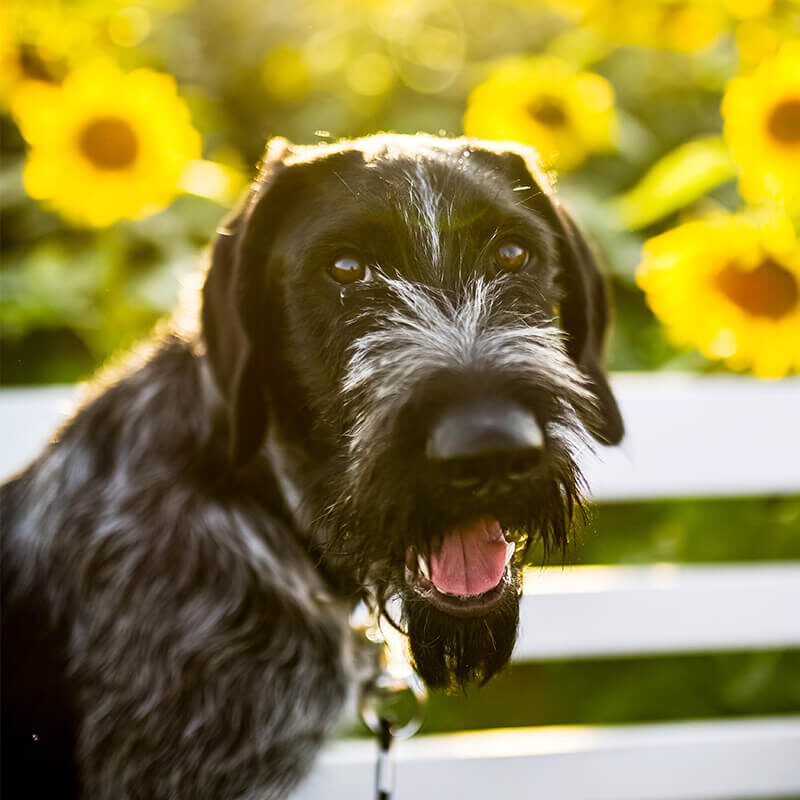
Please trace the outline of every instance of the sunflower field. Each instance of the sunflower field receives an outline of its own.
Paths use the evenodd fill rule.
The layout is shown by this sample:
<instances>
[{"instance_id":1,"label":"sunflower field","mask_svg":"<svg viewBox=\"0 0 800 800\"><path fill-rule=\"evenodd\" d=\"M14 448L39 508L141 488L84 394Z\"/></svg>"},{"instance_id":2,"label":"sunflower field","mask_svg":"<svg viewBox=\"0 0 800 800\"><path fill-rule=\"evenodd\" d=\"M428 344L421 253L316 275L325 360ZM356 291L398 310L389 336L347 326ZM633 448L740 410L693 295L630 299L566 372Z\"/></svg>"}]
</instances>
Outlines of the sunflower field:
<instances>
[{"instance_id":1,"label":"sunflower field","mask_svg":"<svg viewBox=\"0 0 800 800\"><path fill-rule=\"evenodd\" d=\"M563 199L593 241L613 284L617 318L608 353L611 370L737 371L771 381L800 372L800 0L157 0L4 0L0 8L0 187L2 382L8 385L86 380L103 361L147 334L193 284L203 250L252 174L268 137L279 135L304 144L385 131L518 140L537 148ZM640 660L636 690L619 665L549 665L534 668L531 691L543 722L583 722L800 709L797 652L697 658ZM800 557L800 498L604 506L581 558L589 562L703 561ZM467 711L445 703L433 709L434 729L471 724L514 724L514 700L500 681L489 704ZM576 687L569 703L555 706L556 686ZM492 703L505 709L502 719L491 718Z\"/></svg>"}]
</instances>

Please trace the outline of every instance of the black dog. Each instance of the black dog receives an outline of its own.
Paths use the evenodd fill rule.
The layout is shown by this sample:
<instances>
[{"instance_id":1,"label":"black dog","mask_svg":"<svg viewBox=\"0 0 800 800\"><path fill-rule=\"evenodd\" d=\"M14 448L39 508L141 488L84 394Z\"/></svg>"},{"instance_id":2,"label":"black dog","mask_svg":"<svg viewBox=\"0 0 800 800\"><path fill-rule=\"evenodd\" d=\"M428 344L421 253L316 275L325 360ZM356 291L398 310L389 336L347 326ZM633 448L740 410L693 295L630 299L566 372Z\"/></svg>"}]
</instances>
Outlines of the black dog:
<instances>
[{"instance_id":1,"label":"black dog","mask_svg":"<svg viewBox=\"0 0 800 800\"><path fill-rule=\"evenodd\" d=\"M296 148L275 140L249 195L215 241L203 293L202 330L196 334L172 330L138 363L83 408L35 463L3 489L3 787L24 796L112 798L280 798L303 776L344 702L355 667L347 614L359 597L381 606L393 595L402 597L402 620L417 669L430 686L449 688L471 680L485 681L507 662L516 636L521 568L529 538L563 546L581 492L573 453L585 430L607 444L620 441L623 426L600 363L607 313L604 285L586 244L551 196L529 153L471 141L385 135L328 146Z\"/></svg>"}]
</instances>

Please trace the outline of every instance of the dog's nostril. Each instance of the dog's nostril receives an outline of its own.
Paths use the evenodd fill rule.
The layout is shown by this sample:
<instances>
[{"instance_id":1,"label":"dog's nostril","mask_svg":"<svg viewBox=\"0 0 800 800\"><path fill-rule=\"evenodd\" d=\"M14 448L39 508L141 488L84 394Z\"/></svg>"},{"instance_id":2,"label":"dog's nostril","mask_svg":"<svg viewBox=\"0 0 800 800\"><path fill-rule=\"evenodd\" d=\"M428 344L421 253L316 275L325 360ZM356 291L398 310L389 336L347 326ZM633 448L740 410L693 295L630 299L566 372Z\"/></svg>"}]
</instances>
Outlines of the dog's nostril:
<instances>
[{"instance_id":1,"label":"dog's nostril","mask_svg":"<svg viewBox=\"0 0 800 800\"><path fill-rule=\"evenodd\" d=\"M441 473L448 484L455 488L464 489L476 488L495 479L517 481L528 479L541 463L541 450L528 450L509 457L502 453L491 454L481 457L447 460L438 462Z\"/></svg>"},{"instance_id":2,"label":"dog's nostril","mask_svg":"<svg viewBox=\"0 0 800 800\"><path fill-rule=\"evenodd\" d=\"M529 475L540 463L544 447L544 435L533 414L514 404L502 402L450 408L440 417L429 435L426 447L426 456L438 465L447 483L459 488L475 487L494 478L520 479Z\"/></svg>"}]
</instances>

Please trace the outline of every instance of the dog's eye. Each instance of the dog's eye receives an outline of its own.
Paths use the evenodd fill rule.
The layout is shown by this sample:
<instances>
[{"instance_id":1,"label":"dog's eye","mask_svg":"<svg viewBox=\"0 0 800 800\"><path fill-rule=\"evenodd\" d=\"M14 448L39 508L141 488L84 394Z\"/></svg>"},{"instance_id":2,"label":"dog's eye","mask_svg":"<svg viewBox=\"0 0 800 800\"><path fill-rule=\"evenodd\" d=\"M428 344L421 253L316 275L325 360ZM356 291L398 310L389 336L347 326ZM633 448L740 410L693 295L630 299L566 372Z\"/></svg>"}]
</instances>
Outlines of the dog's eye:
<instances>
[{"instance_id":1,"label":"dog's eye","mask_svg":"<svg viewBox=\"0 0 800 800\"><path fill-rule=\"evenodd\" d=\"M346 255L338 257L329 268L328 271L333 279L342 284L348 284L363 280L369 280L371 277L371 271L368 265L363 261L352 255Z\"/></svg>"},{"instance_id":2,"label":"dog's eye","mask_svg":"<svg viewBox=\"0 0 800 800\"><path fill-rule=\"evenodd\" d=\"M529 251L514 241L509 241L500 245L495 252L494 259L497 269L506 272L516 272L522 269L529 261Z\"/></svg>"}]
</instances>

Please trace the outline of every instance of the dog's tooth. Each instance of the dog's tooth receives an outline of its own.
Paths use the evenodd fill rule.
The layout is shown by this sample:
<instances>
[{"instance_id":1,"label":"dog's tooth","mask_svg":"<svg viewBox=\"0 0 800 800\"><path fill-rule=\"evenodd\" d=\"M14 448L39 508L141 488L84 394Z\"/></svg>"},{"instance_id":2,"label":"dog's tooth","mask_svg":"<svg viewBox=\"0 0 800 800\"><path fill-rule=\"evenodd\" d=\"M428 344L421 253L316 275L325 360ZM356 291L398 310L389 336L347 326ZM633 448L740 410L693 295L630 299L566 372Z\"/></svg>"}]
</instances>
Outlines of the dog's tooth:
<instances>
[{"instance_id":1,"label":"dog's tooth","mask_svg":"<svg viewBox=\"0 0 800 800\"><path fill-rule=\"evenodd\" d=\"M430 569L426 558L421 554L419 554L417 562L419 571L426 579L430 580Z\"/></svg>"},{"instance_id":2,"label":"dog's tooth","mask_svg":"<svg viewBox=\"0 0 800 800\"><path fill-rule=\"evenodd\" d=\"M513 556L516 550L516 546L514 542L508 542L506 546L506 564L508 564Z\"/></svg>"}]
</instances>

